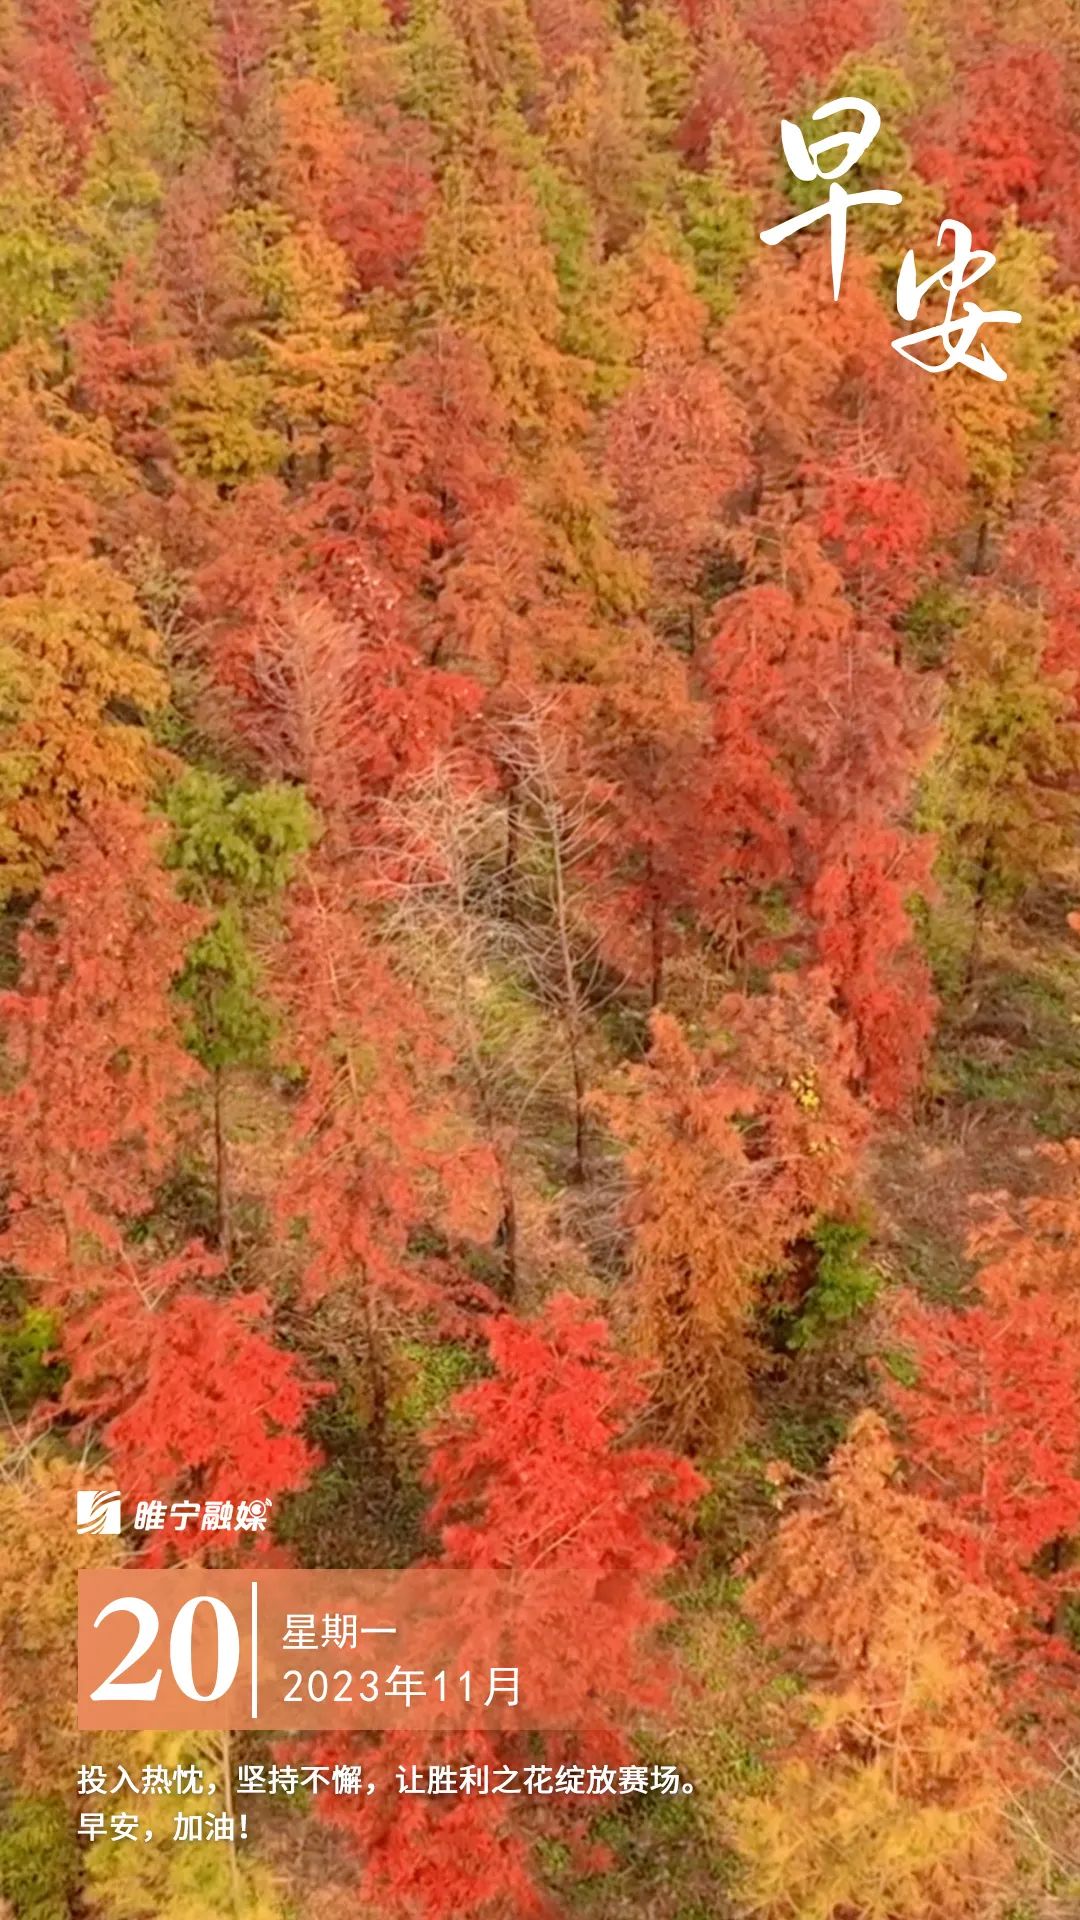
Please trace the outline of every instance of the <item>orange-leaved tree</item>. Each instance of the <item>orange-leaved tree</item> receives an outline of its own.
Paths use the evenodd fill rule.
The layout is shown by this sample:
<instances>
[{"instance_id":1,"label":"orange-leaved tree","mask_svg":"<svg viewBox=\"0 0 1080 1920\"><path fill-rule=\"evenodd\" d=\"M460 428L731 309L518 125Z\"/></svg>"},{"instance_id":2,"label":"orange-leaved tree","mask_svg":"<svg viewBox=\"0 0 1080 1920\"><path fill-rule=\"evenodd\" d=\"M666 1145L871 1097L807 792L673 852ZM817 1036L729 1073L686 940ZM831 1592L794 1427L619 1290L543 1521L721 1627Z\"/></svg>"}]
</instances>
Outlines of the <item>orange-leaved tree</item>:
<instances>
[{"instance_id":1,"label":"orange-leaved tree","mask_svg":"<svg viewBox=\"0 0 1080 1920\"><path fill-rule=\"evenodd\" d=\"M614 1348L608 1326L588 1302L561 1293L532 1322L502 1315L486 1325L493 1374L458 1393L433 1433L427 1480L435 1495L429 1518L441 1546L441 1565L464 1570L567 1575L545 1582L533 1615L526 1580L513 1638L534 1699L572 1700L589 1733L503 1734L476 1731L449 1741L447 1757L501 1778L499 1769L535 1761L552 1781L560 1764L579 1775L579 1786L546 1806L495 1794L435 1799L409 1795L392 1804L327 1798L319 1806L365 1854L365 1890L385 1908L425 1920L449 1920L465 1906L487 1917L538 1915L557 1911L536 1876L531 1841L545 1833L573 1846L582 1869L601 1857L583 1846L581 1831L591 1807L584 1790L586 1764L627 1760L635 1726L669 1707L672 1669L657 1648L656 1632L670 1613L657 1584L678 1559L678 1535L704 1483L689 1462L638 1437L648 1404L641 1370ZM430 1761L432 1740L395 1732L381 1742L382 1755L406 1771ZM597 1601L606 1631L580 1634L580 1592Z\"/></svg>"},{"instance_id":2,"label":"orange-leaved tree","mask_svg":"<svg viewBox=\"0 0 1080 1920\"><path fill-rule=\"evenodd\" d=\"M0 1105L0 1123L11 1180L4 1245L6 1257L30 1281L36 1300L58 1318L67 1374L58 1411L99 1426L126 1488L149 1497L273 1497L303 1482L315 1458L299 1431L315 1389L294 1355L273 1343L270 1302L260 1293L226 1294L214 1289L221 1263L199 1239L178 1239L154 1207L192 1119L184 1100L202 1074L181 1043L180 1010L170 991L201 915L178 899L159 858L163 836L132 807L114 803L71 831L65 866L49 880L20 937L20 983L3 996L12 1079Z\"/></svg>"},{"instance_id":3,"label":"orange-leaved tree","mask_svg":"<svg viewBox=\"0 0 1080 1920\"><path fill-rule=\"evenodd\" d=\"M863 1412L832 1457L824 1483L810 1486L788 1511L759 1559L744 1598L747 1613L787 1668L805 1677L809 1688L790 1703L786 1730L768 1786L733 1807L730 1826L755 1911L776 1918L796 1912L824 1920L854 1911L917 1920L930 1913L955 1920L984 1913L1004 1857L1004 1805L1020 1774L1003 1723L994 1667L1008 1627L1010 1609L991 1589L973 1584L950 1549L937 1539L930 1506L896 1483L897 1456L879 1414Z\"/></svg>"},{"instance_id":4,"label":"orange-leaved tree","mask_svg":"<svg viewBox=\"0 0 1080 1920\"><path fill-rule=\"evenodd\" d=\"M650 1050L642 1063L626 1067L611 1090L595 1097L595 1105L626 1148L626 1218L630 1233L631 1311L639 1347L658 1366L657 1397L679 1441L708 1445L736 1437L748 1414L754 1350L752 1319L759 1283L783 1261L786 1248L845 1196L865 1129L865 1117L849 1091L844 1029L831 1010L828 978L819 971L794 983L779 976L769 994L726 997L718 1010L725 1029L708 1045L695 1047L671 1014L653 1013Z\"/></svg>"}]
</instances>

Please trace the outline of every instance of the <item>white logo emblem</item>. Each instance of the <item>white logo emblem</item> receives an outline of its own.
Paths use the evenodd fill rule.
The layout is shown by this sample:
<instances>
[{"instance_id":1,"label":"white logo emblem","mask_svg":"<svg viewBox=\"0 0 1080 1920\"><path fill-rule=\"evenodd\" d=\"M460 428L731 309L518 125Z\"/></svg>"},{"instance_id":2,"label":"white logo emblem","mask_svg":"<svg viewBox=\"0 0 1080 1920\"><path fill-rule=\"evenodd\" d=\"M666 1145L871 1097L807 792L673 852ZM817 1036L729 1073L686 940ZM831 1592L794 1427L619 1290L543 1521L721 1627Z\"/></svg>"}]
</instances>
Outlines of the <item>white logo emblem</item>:
<instances>
[{"instance_id":1,"label":"white logo emblem","mask_svg":"<svg viewBox=\"0 0 1080 1920\"><path fill-rule=\"evenodd\" d=\"M118 1492L104 1491L78 1490L76 1494L76 1521L78 1534L118 1535L121 1530L121 1496Z\"/></svg>"}]
</instances>

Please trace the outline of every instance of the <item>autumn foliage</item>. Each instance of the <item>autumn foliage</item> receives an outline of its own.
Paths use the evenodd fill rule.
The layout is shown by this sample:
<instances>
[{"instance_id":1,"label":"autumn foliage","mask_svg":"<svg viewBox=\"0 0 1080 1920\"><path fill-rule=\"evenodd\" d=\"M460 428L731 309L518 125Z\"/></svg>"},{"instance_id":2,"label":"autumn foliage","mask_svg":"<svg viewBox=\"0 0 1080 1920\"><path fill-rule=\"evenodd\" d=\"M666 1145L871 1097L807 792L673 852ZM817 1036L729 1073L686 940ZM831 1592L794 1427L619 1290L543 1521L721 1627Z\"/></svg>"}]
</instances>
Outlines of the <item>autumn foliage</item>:
<instances>
[{"instance_id":1,"label":"autumn foliage","mask_svg":"<svg viewBox=\"0 0 1080 1920\"><path fill-rule=\"evenodd\" d=\"M335 1920L362 1907L390 1920L645 1913L653 1920L1056 1920L1080 1898L1074 1760L1080 1652L1080 1130L1078 385L1080 41L1064 0L851 0L194 0L8 0L0 32L0 1917L103 1920ZM536 1652L590 1698L594 1733L537 1737L534 1761L644 1767L701 1757L693 1795L317 1795L288 1822L253 1804L250 1837L215 1860L75 1842L67 1616L90 1546L62 1518L79 1485L121 1488L120 1558L565 1571L620 1595L602 1646L561 1615ZM897 272L908 246L925 274L948 219L996 255L977 288L1004 381L962 364L933 377L898 352ZM779 129L838 99L875 103L882 127L856 171L837 300L825 218L766 248L761 231L817 204L784 162ZM265 1535L134 1525L134 1502L269 1501ZM434 1757L406 1735L353 1747L393 1771ZM212 1748L216 1765L267 1751L247 1732ZM476 1763L528 1745L470 1733Z\"/></svg>"}]
</instances>

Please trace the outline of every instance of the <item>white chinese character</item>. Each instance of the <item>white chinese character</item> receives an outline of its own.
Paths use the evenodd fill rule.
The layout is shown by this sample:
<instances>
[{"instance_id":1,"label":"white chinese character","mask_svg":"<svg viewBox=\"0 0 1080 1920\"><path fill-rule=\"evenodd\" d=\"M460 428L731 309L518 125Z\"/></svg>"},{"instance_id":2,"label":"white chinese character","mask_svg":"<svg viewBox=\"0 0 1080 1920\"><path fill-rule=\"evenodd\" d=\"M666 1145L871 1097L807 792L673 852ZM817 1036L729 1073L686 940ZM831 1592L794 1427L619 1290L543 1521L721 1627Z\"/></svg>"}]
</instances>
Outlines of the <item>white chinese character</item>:
<instances>
[{"instance_id":1,"label":"white chinese character","mask_svg":"<svg viewBox=\"0 0 1080 1920\"><path fill-rule=\"evenodd\" d=\"M139 1836L138 1816L132 1812L117 1812L110 1816L111 1836L114 1842L126 1840L135 1841Z\"/></svg>"},{"instance_id":2,"label":"white chinese character","mask_svg":"<svg viewBox=\"0 0 1080 1920\"><path fill-rule=\"evenodd\" d=\"M555 1792L562 1794L577 1794L585 1791L585 1773L582 1767L574 1765L561 1765L556 1772Z\"/></svg>"},{"instance_id":3,"label":"white chinese character","mask_svg":"<svg viewBox=\"0 0 1080 1920\"><path fill-rule=\"evenodd\" d=\"M781 122L781 140L787 163L797 178L807 183L816 179L830 183L827 203L796 215L786 221L762 232L759 238L771 247L825 217L830 221L830 245L834 300L839 298L846 243L848 207L860 205L900 205L903 196L894 190L874 189L850 195L838 181L862 159L880 130L880 114L871 103L852 97L841 97L821 105L811 117L817 121L841 112L856 112L864 121L858 132L841 132L808 146L800 127L786 120ZM829 169L821 165L821 157L838 148L844 150L838 163Z\"/></svg>"},{"instance_id":4,"label":"white chinese character","mask_svg":"<svg viewBox=\"0 0 1080 1920\"><path fill-rule=\"evenodd\" d=\"M174 1842L189 1842L203 1839L204 1819L203 1814L188 1814L179 1811L175 1816L173 1838Z\"/></svg>"},{"instance_id":5,"label":"white chinese character","mask_svg":"<svg viewBox=\"0 0 1080 1920\"><path fill-rule=\"evenodd\" d=\"M145 1794L168 1794L173 1790L172 1769L159 1764L154 1764L143 1767L140 1791Z\"/></svg>"},{"instance_id":6,"label":"white chinese character","mask_svg":"<svg viewBox=\"0 0 1080 1920\"><path fill-rule=\"evenodd\" d=\"M335 1794L358 1795L364 1791L362 1766L357 1765L341 1765L334 1766L332 1776L332 1789Z\"/></svg>"},{"instance_id":7,"label":"white chinese character","mask_svg":"<svg viewBox=\"0 0 1080 1920\"><path fill-rule=\"evenodd\" d=\"M201 1513L201 1503L192 1501L180 1501L172 1503L169 1512L169 1516L177 1531L185 1532L189 1520L193 1521L198 1520Z\"/></svg>"},{"instance_id":8,"label":"white chinese character","mask_svg":"<svg viewBox=\"0 0 1080 1920\"><path fill-rule=\"evenodd\" d=\"M222 1812L207 1817L207 1831L206 1838L211 1841L221 1841L231 1844L236 1840L236 1825L235 1816Z\"/></svg>"},{"instance_id":9,"label":"white chinese character","mask_svg":"<svg viewBox=\"0 0 1080 1920\"><path fill-rule=\"evenodd\" d=\"M207 1501L203 1508L201 1526L202 1531L228 1531L232 1529L234 1512L233 1503L229 1501Z\"/></svg>"},{"instance_id":10,"label":"white chinese character","mask_svg":"<svg viewBox=\"0 0 1080 1920\"><path fill-rule=\"evenodd\" d=\"M80 1815L79 1828L79 1834L92 1842L103 1836L105 1827L105 1814L100 1812L90 1812L83 1810Z\"/></svg>"},{"instance_id":11,"label":"white chinese character","mask_svg":"<svg viewBox=\"0 0 1080 1920\"><path fill-rule=\"evenodd\" d=\"M272 1795L281 1792L290 1796L295 1795L299 1778L297 1769L289 1764L280 1767L272 1763L270 1770L269 1790Z\"/></svg>"},{"instance_id":12,"label":"white chinese character","mask_svg":"<svg viewBox=\"0 0 1080 1920\"><path fill-rule=\"evenodd\" d=\"M414 1699L425 1697L426 1691L423 1672L416 1670L406 1670L396 1664L387 1677L384 1697L404 1699L406 1706L411 1705Z\"/></svg>"},{"instance_id":13,"label":"white chinese character","mask_svg":"<svg viewBox=\"0 0 1080 1920\"><path fill-rule=\"evenodd\" d=\"M158 1531L165 1527L167 1514L166 1502L159 1500L145 1500L137 1502L134 1518L134 1529L139 1532Z\"/></svg>"},{"instance_id":14,"label":"white chinese character","mask_svg":"<svg viewBox=\"0 0 1080 1920\"><path fill-rule=\"evenodd\" d=\"M451 1795L457 1792L457 1770L450 1765L429 1765L427 1791L429 1795Z\"/></svg>"},{"instance_id":15,"label":"white chinese character","mask_svg":"<svg viewBox=\"0 0 1080 1920\"><path fill-rule=\"evenodd\" d=\"M315 1627L315 1614L286 1614L286 1625L282 1640L283 1649L298 1650L312 1650L316 1648Z\"/></svg>"},{"instance_id":16,"label":"white chinese character","mask_svg":"<svg viewBox=\"0 0 1080 1920\"><path fill-rule=\"evenodd\" d=\"M621 1793L644 1793L648 1791L649 1778L647 1766L627 1766L620 1769L619 1776L619 1789Z\"/></svg>"},{"instance_id":17,"label":"white chinese character","mask_svg":"<svg viewBox=\"0 0 1080 1920\"><path fill-rule=\"evenodd\" d=\"M651 1773L651 1789L666 1794L677 1794L680 1787L680 1779L676 1766L666 1765L653 1766Z\"/></svg>"},{"instance_id":18,"label":"white chinese character","mask_svg":"<svg viewBox=\"0 0 1080 1920\"><path fill-rule=\"evenodd\" d=\"M996 255L973 247L971 229L957 220L943 220L938 231L938 247L949 232L955 237L953 260L922 282L918 281L913 250L909 249L901 265L897 286L897 310L904 321L914 320L928 291L939 284L946 293L946 317L937 325L892 341L895 350L924 370L936 375L960 364L996 382L1004 382L1008 376L981 341L977 355L971 351L980 327L986 324L1019 325L1022 315L1014 310L985 310L971 300L963 303L963 318L953 318L958 295L974 284L996 264ZM911 349L934 340L940 341L946 357L935 362L923 358Z\"/></svg>"},{"instance_id":19,"label":"white chinese character","mask_svg":"<svg viewBox=\"0 0 1080 1920\"><path fill-rule=\"evenodd\" d=\"M554 1777L553 1770L545 1765L534 1764L525 1767L525 1791L530 1794L549 1795L554 1791Z\"/></svg>"},{"instance_id":20,"label":"white chinese character","mask_svg":"<svg viewBox=\"0 0 1080 1920\"><path fill-rule=\"evenodd\" d=\"M329 1768L316 1765L300 1768L300 1787L315 1796L321 1788L328 1787L331 1777Z\"/></svg>"},{"instance_id":21,"label":"white chinese character","mask_svg":"<svg viewBox=\"0 0 1080 1920\"><path fill-rule=\"evenodd\" d=\"M266 1499L259 1499L248 1502L240 1501L236 1516L236 1527L238 1531L262 1532L266 1531L269 1508L273 1502Z\"/></svg>"},{"instance_id":22,"label":"white chinese character","mask_svg":"<svg viewBox=\"0 0 1080 1920\"><path fill-rule=\"evenodd\" d=\"M252 1763L240 1763L237 1769L237 1792L245 1794L266 1793L266 1769L264 1764Z\"/></svg>"},{"instance_id":23,"label":"white chinese character","mask_svg":"<svg viewBox=\"0 0 1080 1920\"><path fill-rule=\"evenodd\" d=\"M105 1768L101 1765L85 1765L79 1767L77 1790L78 1795L104 1794L106 1790Z\"/></svg>"},{"instance_id":24,"label":"white chinese character","mask_svg":"<svg viewBox=\"0 0 1080 1920\"><path fill-rule=\"evenodd\" d=\"M489 1690L485 1705L489 1707L498 1696L506 1697L510 1706L514 1707L518 1706L518 1692L519 1672L517 1668L496 1668L489 1671Z\"/></svg>"},{"instance_id":25,"label":"white chinese character","mask_svg":"<svg viewBox=\"0 0 1080 1920\"><path fill-rule=\"evenodd\" d=\"M322 1644L335 1646L340 1649L357 1648L357 1616L329 1614L324 1616Z\"/></svg>"}]
</instances>

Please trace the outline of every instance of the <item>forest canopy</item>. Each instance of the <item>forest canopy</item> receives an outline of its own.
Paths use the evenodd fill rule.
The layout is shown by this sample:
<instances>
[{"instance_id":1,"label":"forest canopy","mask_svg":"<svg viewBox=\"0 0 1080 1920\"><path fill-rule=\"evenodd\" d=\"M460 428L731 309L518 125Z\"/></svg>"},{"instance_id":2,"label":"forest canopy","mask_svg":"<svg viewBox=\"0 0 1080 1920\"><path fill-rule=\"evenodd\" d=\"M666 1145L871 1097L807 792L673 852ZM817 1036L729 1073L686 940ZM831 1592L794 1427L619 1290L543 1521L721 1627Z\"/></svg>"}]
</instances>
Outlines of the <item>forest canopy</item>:
<instances>
[{"instance_id":1,"label":"forest canopy","mask_svg":"<svg viewBox=\"0 0 1080 1920\"><path fill-rule=\"evenodd\" d=\"M1063 0L132 0L6 0L0 44L0 1914L19 1920L529 1920L1063 1920L1080 1909L1080 300L1080 17ZM459 1761L682 1769L688 1795L252 1798L245 1842L204 1849L78 1840L77 1768L381 1763L390 1771L440 1757L409 1735L282 1743L257 1734L80 1738L74 1722L73 1594L81 1566L595 1568L627 1581L620 1645L589 1649L593 1736L469 1736ZM935 375L895 350L906 252L929 278L950 220L994 259L974 298L1014 317L983 335L1002 379L961 364ZM826 221L797 223L829 190L788 170L780 121L810 137L823 102L872 102L881 128L857 165L838 297ZM269 1502L267 1534L131 1523L115 1541L75 1533L74 1491L93 1485L144 1504Z\"/></svg>"}]
</instances>

